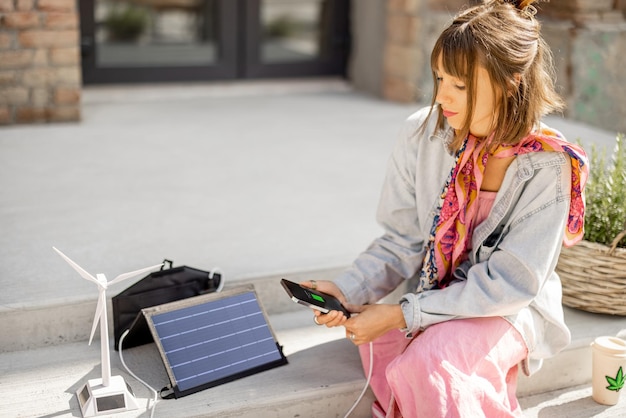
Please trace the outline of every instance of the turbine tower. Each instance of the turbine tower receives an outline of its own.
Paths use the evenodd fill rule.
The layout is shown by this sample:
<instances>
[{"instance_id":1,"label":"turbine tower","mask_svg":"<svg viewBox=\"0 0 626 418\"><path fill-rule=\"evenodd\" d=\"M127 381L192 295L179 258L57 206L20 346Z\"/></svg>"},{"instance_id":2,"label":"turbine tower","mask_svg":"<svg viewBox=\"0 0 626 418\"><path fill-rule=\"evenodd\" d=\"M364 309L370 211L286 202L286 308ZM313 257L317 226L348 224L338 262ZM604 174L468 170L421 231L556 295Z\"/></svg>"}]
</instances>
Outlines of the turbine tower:
<instances>
[{"instance_id":1,"label":"turbine tower","mask_svg":"<svg viewBox=\"0 0 626 418\"><path fill-rule=\"evenodd\" d=\"M97 415L133 410L138 408L133 394L121 375L111 377L106 291L109 286L149 271L161 266L161 264L122 274L108 282L104 274L98 274L94 277L56 248L52 248L85 279L94 283L98 286L99 295L89 342L90 346L99 322L100 326L101 356L101 379L89 379L76 393L83 417L89 417Z\"/></svg>"}]
</instances>

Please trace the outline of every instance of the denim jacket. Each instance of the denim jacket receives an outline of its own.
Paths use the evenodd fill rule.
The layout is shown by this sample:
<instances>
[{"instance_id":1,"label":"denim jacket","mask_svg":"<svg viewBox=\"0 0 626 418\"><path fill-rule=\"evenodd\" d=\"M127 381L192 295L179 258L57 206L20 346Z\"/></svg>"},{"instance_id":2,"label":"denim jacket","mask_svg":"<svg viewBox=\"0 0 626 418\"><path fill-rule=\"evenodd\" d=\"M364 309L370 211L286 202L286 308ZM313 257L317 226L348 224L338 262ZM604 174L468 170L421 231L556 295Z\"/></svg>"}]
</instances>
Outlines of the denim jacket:
<instances>
[{"instance_id":1,"label":"denim jacket","mask_svg":"<svg viewBox=\"0 0 626 418\"><path fill-rule=\"evenodd\" d=\"M543 358L553 356L570 343L570 334L563 317L561 284L555 268L561 248L569 210L571 175L569 155L555 152L535 152L517 156L508 168L489 215L474 231L469 258L455 270L453 283L445 288L405 294L400 301L407 326L405 330L408 339L431 325L452 319L499 316L509 321L521 334L528 348L528 357L523 366L524 373L530 374L539 369ZM425 107L407 119L404 131L390 158L376 218L385 232L371 244L335 282L351 304L374 303L420 272L439 196L455 160L448 147L453 135L453 129L436 130L436 110L432 114L424 130L419 130L430 109Z\"/></svg>"}]
</instances>

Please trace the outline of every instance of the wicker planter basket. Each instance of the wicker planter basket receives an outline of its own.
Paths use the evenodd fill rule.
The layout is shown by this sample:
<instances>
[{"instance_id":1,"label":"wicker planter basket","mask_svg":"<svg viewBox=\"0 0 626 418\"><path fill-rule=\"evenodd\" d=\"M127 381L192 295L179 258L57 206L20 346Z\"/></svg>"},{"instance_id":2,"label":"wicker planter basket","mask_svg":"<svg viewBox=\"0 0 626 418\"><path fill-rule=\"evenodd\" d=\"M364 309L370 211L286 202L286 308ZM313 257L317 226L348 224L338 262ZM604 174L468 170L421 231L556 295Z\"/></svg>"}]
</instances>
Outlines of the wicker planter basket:
<instances>
[{"instance_id":1,"label":"wicker planter basket","mask_svg":"<svg viewBox=\"0 0 626 418\"><path fill-rule=\"evenodd\" d=\"M563 248L556 269L561 279L563 287L563 304L570 307L590 312L626 316L626 249L615 247L626 234L626 229L616 237L611 246L588 242L584 240L572 247Z\"/></svg>"}]
</instances>

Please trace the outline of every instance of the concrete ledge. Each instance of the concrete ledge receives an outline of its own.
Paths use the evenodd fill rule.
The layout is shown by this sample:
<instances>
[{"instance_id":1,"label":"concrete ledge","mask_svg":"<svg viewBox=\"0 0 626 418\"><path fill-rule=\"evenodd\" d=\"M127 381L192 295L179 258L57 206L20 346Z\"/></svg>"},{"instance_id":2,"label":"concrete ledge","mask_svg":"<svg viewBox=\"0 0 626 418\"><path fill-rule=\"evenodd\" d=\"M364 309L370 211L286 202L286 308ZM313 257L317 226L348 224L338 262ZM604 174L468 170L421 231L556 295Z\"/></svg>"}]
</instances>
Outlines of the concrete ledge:
<instances>
[{"instance_id":1,"label":"concrete ledge","mask_svg":"<svg viewBox=\"0 0 626 418\"><path fill-rule=\"evenodd\" d=\"M364 387L365 380L356 347L346 340L342 328L330 330L313 324L310 311L303 309L296 312L270 317L270 321L289 360L289 364L174 400L162 400L157 403L155 417L274 417L278 418L343 416L350 408ZM0 410L8 416L39 416L70 417L81 416L74 393L85 380L100 377L99 346L95 344L89 348L86 343L72 343L24 351L19 351L0 354L0 372L4 396L0 400ZM124 351L124 359L130 369L157 391L169 383L155 344L149 344ZM122 375L134 391L141 409L115 415L122 417L148 416L145 409L152 394L124 370L116 353L111 351L112 375ZM372 392L368 392L354 413L354 417L368 416L373 398Z\"/></svg>"},{"instance_id":2,"label":"concrete ledge","mask_svg":"<svg viewBox=\"0 0 626 418\"><path fill-rule=\"evenodd\" d=\"M227 287L250 283L254 285L262 304L270 316L270 322L290 364L173 401L160 401L157 406L157 416L180 417L210 416L243 417L343 416L363 389L365 378L356 348L345 339L343 328L331 329L314 325L310 311L295 304L286 297L279 283L282 276L295 281L311 279L330 279L337 276L345 267L339 267L303 272L287 272L229 281ZM95 300L63 304L0 310L0 333L14 337L4 339L0 345L0 373L3 377L4 398L0 402L0 409L13 416L80 416L74 392L86 379L100 377L99 344L88 347L86 343L95 307ZM591 342L599 335L615 335L626 338L626 317L593 314L565 307L565 318L572 332L573 343L554 358L546 360L542 369L530 378L519 376L517 396L524 400L525 416L557 417L570 416L572 406L583 402L588 411L599 409L584 390L589 387L591 372ZM126 362L133 371L158 390L169 382L154 343L124 351ZM112 351L113 374L121 374L135 391L141 405L147 405L151 394L123 369L116 352ZM369 391L353 416L368 416L374 395ZM570 400L562 404L541 396L550 392ZM119 415L123 417L146 416L145 411L134 411ZM398 289L388 300L397 300L403 289ZM613 417L610 407L606 416Z\"/></svg>"},{"instance_id":3,"label":"concrete ledge","mask_svg":"<svg viewBox=\"0 0 626 418\"><path fill-rule=\"evenodd\" d=\"M158 401L156 416L179 417L219 416L224 417L324 417L343 416L356 400L366 381L357 350L346 338L342 328L330 329L314 325L309 311L294 304L296 310L270 316L270 322L290 364L175 400ZM0 372L4 396L0 400L0 409L9 416L42 416L71 417L80 415L74 392L86 379L100 377L99 347L81 342L0 354ZM600 406L591 400L589 390L590 354L586 343L596 335L623 335L626 328L626 318L592 314L566 309L566 315L575 337L574 344L556 357L546 361L543 369L531 378L520 377L518 392L525 416L546 418L603 416L616 418L624 409ZM155 344L149 344L124 351L125 361L134 373L158 390L169 383ZM123 375L135 392L142 410L115 415L122 417L148 416L145 409L152 394L122 368L117 354L112 351L113 375ZM369 416L373 395L369 389L353 415L357 417ZM555 392L555 388L573 387Z\"/></svg>"},{"instance_id":4,"label":"concrete ledge","mask_svg":"<svg viewBox=\"0 0 626 418\"><path fill-rule=\"evenodd\" d=\"M88 340L97 303L95 291L92 298L77 300L70 300L66 303L56 303L48 305L23 305L12 307L0 307L0 335L11 335L13 338L3 338L0 342L0 353L5 352L31 349L35 348ZM289 299L280 285L280 278L285 278L295 281L302 281L310 279L329 280L337 276L345 268L340 267L298 272L287 272L258 277L243 278L226 282L227 287L250 284L254 285L260 300L266 311L270 315L301 309ZM113 337L113 310L111 304L113 294L108 295L109 333Z\"/></svg>"},{"instance_id":5,"label":"concrete ledge","mask_svg":"<svg viewBox=\"0 0 626 418\"><path fill-rule=\"evenodd\" d=\"M623 418L626 414L626 398L622 395L618 404L613 406L601 405L595 402L591 397L591 389L590 385L583 385L556 391L547 392L519 399L523 412L524 418L587 418L591 417L598 418Z\"/></svg>"}]
</instances>

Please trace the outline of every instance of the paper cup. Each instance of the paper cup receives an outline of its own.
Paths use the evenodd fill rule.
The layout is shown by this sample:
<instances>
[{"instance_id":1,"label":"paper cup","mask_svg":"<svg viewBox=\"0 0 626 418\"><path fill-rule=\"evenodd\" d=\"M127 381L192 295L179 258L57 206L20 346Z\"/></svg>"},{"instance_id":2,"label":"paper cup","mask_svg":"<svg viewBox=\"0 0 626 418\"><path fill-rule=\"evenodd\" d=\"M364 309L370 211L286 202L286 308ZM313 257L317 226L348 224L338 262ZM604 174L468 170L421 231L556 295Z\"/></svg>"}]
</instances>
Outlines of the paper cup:
<instances>
[{"instance_id":1,"label":"paper cup","mask_svg":"<svg viewBox=\"0 0 626 418\"><path fill-rule=\"evenodd\" d=\"M592 350L592 398L597 402L604 405L614 405L618 403L620 394L623 390L626 377L626 341L616 337L606 336L599 337L591 344Z\"/></svg>"}]
</instances>

